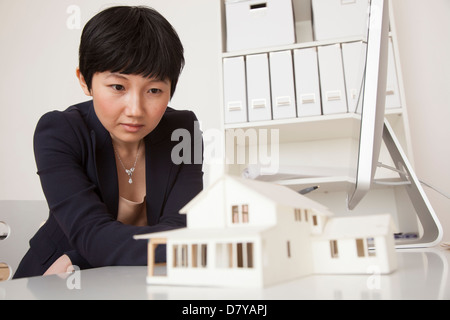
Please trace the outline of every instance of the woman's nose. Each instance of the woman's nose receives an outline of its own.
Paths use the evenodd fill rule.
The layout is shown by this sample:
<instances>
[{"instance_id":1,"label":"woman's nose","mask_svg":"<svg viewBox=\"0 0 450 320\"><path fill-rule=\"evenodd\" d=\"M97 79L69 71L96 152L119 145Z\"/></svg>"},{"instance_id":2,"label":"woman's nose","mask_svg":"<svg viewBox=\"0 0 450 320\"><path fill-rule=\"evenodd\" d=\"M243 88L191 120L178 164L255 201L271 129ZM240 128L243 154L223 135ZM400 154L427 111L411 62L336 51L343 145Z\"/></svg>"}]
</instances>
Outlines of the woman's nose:
<instances>
[{"instance_id":1,"label":"woman's nose","mask_svg":"<svg viewBox=\"0 0 450 320\"><path fill-rule=\"evenodd\" d=\"M141 116L143 112L142 99L140 95L136 93L130 93L129 97L127 100L127 105L125 111L126 115L128 116L137 117Z\"/></svg>"}]
</instances>

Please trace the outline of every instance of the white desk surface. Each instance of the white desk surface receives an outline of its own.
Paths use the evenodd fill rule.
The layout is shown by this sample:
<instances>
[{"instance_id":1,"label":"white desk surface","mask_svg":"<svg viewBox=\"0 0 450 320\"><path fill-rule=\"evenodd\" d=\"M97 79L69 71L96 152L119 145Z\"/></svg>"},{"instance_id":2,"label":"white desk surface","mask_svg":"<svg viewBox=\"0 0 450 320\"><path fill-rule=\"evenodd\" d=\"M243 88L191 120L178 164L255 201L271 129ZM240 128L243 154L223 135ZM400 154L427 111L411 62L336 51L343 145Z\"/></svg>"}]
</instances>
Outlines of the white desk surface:
<instances>
[{"instance_id":1,"label":"white desk surface","mask_svg":"<svg viewBox=\"0 0 450 320\"><path fill-rule=\"evenodd\" d=\"M85 270L71 275L77 275L79 279L69 278L58 275L11 280L0 283L0 300L19 299L72 299L125 300L130 299L139 300L256 300L345 299L415 299L450 300L450 285L449 274L450 251L439 247L423 249L405 249L397 250L399 266L398 270L389 275L376 276L372 274L362 275L313 275L261 289L174 286L146 285L146 267L108 267ZM69 289L68 284L71 280L74 285L78 281L81 289Z\"/></svg>"}]
</instances>

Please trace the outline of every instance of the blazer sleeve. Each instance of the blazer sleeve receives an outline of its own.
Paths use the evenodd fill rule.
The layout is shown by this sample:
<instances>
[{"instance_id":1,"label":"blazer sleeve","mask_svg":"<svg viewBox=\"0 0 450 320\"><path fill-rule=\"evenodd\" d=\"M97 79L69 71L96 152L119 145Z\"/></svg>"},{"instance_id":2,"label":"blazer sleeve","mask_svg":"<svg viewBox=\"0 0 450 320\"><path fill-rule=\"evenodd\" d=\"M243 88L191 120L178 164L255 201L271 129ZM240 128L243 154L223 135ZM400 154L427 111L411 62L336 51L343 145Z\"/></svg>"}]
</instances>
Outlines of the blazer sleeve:
<instances>
[{"instance_id":1,"label":"blazer sleeve","mask_svg":"<svg viewBox=\"0 0 450 320\"><path fill-rule=\"evenodd\" d=\"M148 233L167 230L184 226L179 218L178 210L202 189L202 167L198 166L180 164L175 178L167 195L167 201L157 225L140 227L123 224L115 220L100 197L97 186L88 177L86 173L86 140L79 128L74 127L62 112L50 112L41 118L36 128L34 139L34 147L36 163L43 191L48 203L50 211L67 238L73 250L68 252L70 258L80 260L80 263L94 267L117 265L143 265L147 264L146 242L134 240L133 236L137 234ZM175 206L171 206L171 199L178 199Z\"/></svg>"}]
</instances>

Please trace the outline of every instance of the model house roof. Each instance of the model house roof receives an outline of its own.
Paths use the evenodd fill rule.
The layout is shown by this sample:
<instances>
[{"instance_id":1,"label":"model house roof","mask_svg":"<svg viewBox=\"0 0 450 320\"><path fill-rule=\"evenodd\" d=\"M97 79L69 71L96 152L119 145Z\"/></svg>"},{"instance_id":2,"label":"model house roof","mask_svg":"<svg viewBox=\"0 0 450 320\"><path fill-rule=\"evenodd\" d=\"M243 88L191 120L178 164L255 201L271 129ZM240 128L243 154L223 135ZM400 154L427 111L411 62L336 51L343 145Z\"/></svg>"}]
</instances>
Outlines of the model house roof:
<instances>
[{"instance_id":1,"label":"model house roof","mask_svg":"<svg viewBox=\"0 0 450 320\"><path fill-rule=\"evenodd\" d=\"M180 211L180 213L187 213L189 209L208 195L208 191L214 187L217 183L226 183L229 181L233 181L248 189L252 190L267 199L277 204L283 205L295 208L307 208L315 210L318 213L328 216L332 216L333 214L328 208L312 200L285 186L272 183L248 179L227 175L223 175L211 185L200 193L184 207Z\"/></svg>"},{"instance_id":2,"label":"model house roof","mask_svg":"<svg viewBox=\"0 0 450 320\"><path fill-rule=\"evenodd\" d=\"M327 222L323 234L318 237L329 239L336 239L334 240L349 238L365 238L369 235L374 236L392 235L397 230L390 215L388 214L380 214L378 215L347 217L335 217Z\"/></svg>"}]
</instances>

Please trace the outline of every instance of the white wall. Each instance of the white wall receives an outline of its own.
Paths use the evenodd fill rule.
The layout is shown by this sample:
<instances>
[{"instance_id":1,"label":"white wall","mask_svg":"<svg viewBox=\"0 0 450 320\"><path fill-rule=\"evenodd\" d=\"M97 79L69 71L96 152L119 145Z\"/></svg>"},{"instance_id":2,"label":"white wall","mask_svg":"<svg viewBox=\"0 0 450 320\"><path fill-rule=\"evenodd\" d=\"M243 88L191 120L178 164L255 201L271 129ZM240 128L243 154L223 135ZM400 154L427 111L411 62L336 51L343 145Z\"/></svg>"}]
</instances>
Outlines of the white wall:
<instances>
[{"instance_id":1,"label":"white wall","mask_svg":"<svg viewBox=\"0 0 450 320\"><path fill-rule=\"evenodd\" d=\"M415 169L418 178L449 194L450 194L450 49L450 0L392 0L398 39L399 48L410 127ZM444 228L444 240L450 241L450 200L429 188L424 187L426 193Z\"/></svg>"},{"instance_id":2,"label":"white wall","mask_svg":"<svg viewBox=\"0 0 450 320\"><path fill-rule=\"evenodd\" d=\"M71 105L90 99L82 93L75 76L75 69L78 64L78 49L81 32L84 25L92 16L105 7L114 4L138 5L143 4L153 7L159 11L172 23L179 34L185 48L186 67L183 72L175 95L170 105L177 109L189 109L194 111L202 123L203 129L220 128L219 52L221 47L219 16L219 1L203 0L141 0L137 1L97 0L22 0L16 1L0 0L0 108L1 112L0 121L0 200L44 200L36 170L32 145L32 139L36 123L42 114L51 110L63 110ZM66 21L73 22L74 12L66 12L72 4L80 8L80 29L69 29ZM208 181L208 167L205 166L205 180Z\"/></svg>"}]
</instances>

